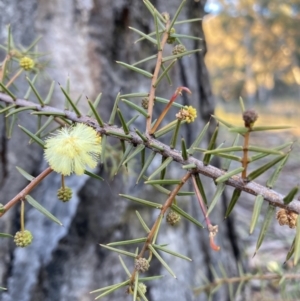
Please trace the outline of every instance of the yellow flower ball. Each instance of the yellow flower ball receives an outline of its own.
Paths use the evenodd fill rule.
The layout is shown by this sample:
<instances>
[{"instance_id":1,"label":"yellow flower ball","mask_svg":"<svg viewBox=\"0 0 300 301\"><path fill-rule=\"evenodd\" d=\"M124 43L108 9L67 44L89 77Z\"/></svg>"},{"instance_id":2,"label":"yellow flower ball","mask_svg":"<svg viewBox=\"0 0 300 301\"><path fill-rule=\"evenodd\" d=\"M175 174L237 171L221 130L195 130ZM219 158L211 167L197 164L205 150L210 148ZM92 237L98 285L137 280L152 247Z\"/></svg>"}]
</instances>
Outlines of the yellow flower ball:
<instances>
[{"instance_id":1,"label":"yellow flower ball","mask_svg":"<svg viewBox=\"0 0 300 301\"><path fill-rule=\"evenodd\" d=\"M78 175L82 175L86 167L95 168L99 159L101 151L101 138L94 129L84 124L79 123L74 126L67 128L63 128L54 136L46 140L45 146L44 157L54 171L63 175L69 175L74 172Z\"/></svg>"},{"instance_id":2,"label":"yellow flower ball","mask_svg":"<svg viewBox=\"0 0 300 301\"><path fill-rule=\"evenodd\" d=\"M31 58L27 57L22 57L24 58L21 58L19 63L21 68L22 68L27 71L32 69L34 66L34 62Z\"/></svg>"}]
</instances>

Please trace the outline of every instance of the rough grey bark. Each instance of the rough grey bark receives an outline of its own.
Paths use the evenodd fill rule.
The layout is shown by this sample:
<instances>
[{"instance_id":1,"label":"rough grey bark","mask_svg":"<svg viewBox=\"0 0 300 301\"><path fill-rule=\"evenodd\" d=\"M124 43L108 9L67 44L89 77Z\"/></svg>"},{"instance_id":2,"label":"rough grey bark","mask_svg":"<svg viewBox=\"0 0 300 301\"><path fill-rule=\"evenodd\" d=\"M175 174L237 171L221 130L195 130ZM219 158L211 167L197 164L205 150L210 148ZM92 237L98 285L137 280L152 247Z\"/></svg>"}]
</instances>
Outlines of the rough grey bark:
<instances>
[{"instance_id":1,"label":"rough grey bark","mask_svg":"<svg viewBox=\"0 0 300 301\"><path fill-rule=\"evenodd\" d=\"M16 249L11 241L2 239L0 251L0 285L7 287L9 291L0 294L0 300L44 301L93 300L89 292L103 286L123 281L126 275L119 263L117 255L102 248L97 244L145 236L133 212L138 209L150 227L159 212L137 206L119 198L118 193L130 193L146 198L154 194L149 189L134 185L136 179L125 174L102 183L86 177L69 177L66 184L73 189L74 197L68 205L59 203L56 199L56 190L59 186L60 176L52 174L31 194L63 222L64 228L51 223L36 211L27 207L26 226L34 234L34 243L26 249ZM70 77L72 94L76 97L82 93L93 99L99 92L103 92L101 104L101 116L107 121L114 99L118 92L149 91L149 81L117 66L115 60L131 63L153 53L154 49L146 43L132 44L136 37L127 27L132 26L148 32L153 31L153 23L141 0L90 0L42 1L24 0L20 1L3 1L0 28L1 40L5 35L4 24L11 23L17 43L29 44L35 36L42 34L41 50L50 51L53 68L48 71L53 79L63 84ZM220 225L219 243L222 249L221 253L213 253L209 248L207 231L196 228L184 220L177 229L164 226L158 242L170 244L170 248L193 258L193 264L165 256L179 279L175 281L159 264L152 261L151 273L166 274L165 279L148 284L149 300L206 300L194 295L191 288L199 283L203 273L210 278L209 264L216 265L221 260L229 274L234 273L239 253L232 220L228 223ZM17 128L11 141L5 140L3 120L1 115L1 202L5 203L21 189L26 183L13 167L19 165L30 173L37 174L45 168L39 148L25 147L28 140ZM214 108L214 103L204 59L205 51L194 56L183 58L172 73L174 80L172 88L167 85L157 93L169 99L178 85L185 85L193 91L192 97L184 95L182 101L197 107L200 117L197 122L198 130L208 120ZM1 232L15 233L19 227L19 215L17 207L0 219ZM183 10L181 19L203 16L205 1L196 2L189 0ZM183 207L194 215L199 221L204 220L195 199L185 198L180 201ZM174 12L181 1L152 1L160 11ZM203 36L201 23L183 25L183 33ZM103 300L130 300L125 291L121 290ZM19 123L33 128L34 123L28 114L22 114ZM213 222L218 223L223 219L223 207L219 206L212 217ZM57 88L52 105L62 106L63 98ZM228 300L228 295L225 289L215 295L215 300ZM205 43L185 42L188 49L205 47ZM187 144L191 143L197 133L186 128ZM103 166L98 173L107 179L109 171L104 171ZM155 195L156 201L165 201L165 196ZM151 70L155 67L153 62L144 65ZM139 125L144 129L143 120L138 118ZM206 181L206 187L213 187L211 181ZM116 140L111 140L113 147L117 147ZM47 88L40 82L40 89ZM132 269L132 261L127 263ZM155 164L160 165L160 158ZM82 110L87 108L82 104Z\"/></svg>"}]
</instances>

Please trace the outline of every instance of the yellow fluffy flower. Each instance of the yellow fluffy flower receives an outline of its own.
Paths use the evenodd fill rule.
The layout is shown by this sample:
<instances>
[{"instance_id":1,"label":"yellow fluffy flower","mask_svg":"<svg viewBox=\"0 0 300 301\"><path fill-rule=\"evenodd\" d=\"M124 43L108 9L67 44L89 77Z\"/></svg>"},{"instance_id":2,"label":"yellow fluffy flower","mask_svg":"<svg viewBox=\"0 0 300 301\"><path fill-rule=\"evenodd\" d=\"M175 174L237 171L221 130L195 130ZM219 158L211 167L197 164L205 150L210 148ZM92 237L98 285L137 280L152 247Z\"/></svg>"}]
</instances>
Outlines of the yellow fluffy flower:
<instances>
[{"instance_id":1,"label":"yellow fluffy flower","mask_svg":"<svg viewBox=\"0 0 300 301\"><path fill-rule=\"evenodd\" d=\"M67 128L63 128L54 136L46 140L44 156L46 160L54 171L63 175L69 175L74 172L78 175L82 175L86 166L91 168L95 168L101 152L101 138L94 129L84 124L79 123L74 126Z\"/></svg>"},{"instance_id":2,"label":"yellow fluffy flower","mask_svg":"<svg viewBox=\"0 0 300 301\"><path fill-rule=\"evenodd\" d=\"M179 120L184 120L188 123L194 122L194 121L197 116L197 110L191 106L185 106L176 114L176 118Z\"/></svg>"}]
</instances>

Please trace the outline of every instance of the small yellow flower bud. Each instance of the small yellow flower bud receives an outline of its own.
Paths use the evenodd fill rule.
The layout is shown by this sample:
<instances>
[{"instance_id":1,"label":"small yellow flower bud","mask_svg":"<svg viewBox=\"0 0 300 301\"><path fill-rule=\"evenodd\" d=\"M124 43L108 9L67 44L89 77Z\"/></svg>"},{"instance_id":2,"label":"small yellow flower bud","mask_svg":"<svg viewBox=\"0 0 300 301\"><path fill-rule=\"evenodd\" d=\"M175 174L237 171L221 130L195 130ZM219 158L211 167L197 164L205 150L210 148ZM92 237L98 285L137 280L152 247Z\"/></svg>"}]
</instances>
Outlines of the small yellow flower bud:
<instances>
[{"instance_id":1,"label":"small yellow flower bud","mask_svg":"<svg viewBox=\"0 0 300 301\"><path fill-rule=\"evenodd\" d=\"M186 49L184 45L183 44L179 44L177 45L173 48L172 53L174 55L181 54L187 51L186 50Z\"/></svg>"},{"instance_id":2,"label":"small yellow flower bud","mask_svg":"<svg viewBox=\"0 0 300 301\"><path fill-rule=\"evenodd\" d=\"M22 68L27 71L32 69L34 66L34 62L31 58L24 56L26 57L21 58L19 62L21 68Z\"/></svg>"},{"instance_id":3,"label":"small yellow flower bud","mask_svg":"<svg viewBox=\"0 0 300 301\"><path fill-rule=\"evenodd\" d=\"M68 187L60 187L62 188L58 189L57 194L58 199L62 201L62 202L66 202L70 200L72 197L72 189Z\"/></svg>"},{"instance_id":4,"label":"small yellow flower bud","mask_svg":"<svg viewBox=\"0 0 300 301\"><path fill-rule=\"evenodd\" d=\"M179 120L184 120L188 123L194 122L194 121L197 116L197 110L191 106L185 106L176 114L176 118Z\"/></svg>"},{"instance_id":5,"label":"small yellow flower bud","mask_svg":"<svg viewBox=\"0 0 300 301\"><path fill-rule=\"evenodd\" d=\"M14 237L14 241L18 247L25 247L31 244L33 237L30 231L26 230L22 231L18 231L15 235Z\"/></svg>"},{"instance_id":6,"label":"small yellow flower bud","mask_svg":"<svg viewBox=\"0 0 300 301\"><path fill-rule=\"evenodd\" d=\"M181 218L181 216L175 212L171 210L167 215L166 218L167 223L171 225L172 226L176 225L180 220Z\"/></svg>"}]
</instances>

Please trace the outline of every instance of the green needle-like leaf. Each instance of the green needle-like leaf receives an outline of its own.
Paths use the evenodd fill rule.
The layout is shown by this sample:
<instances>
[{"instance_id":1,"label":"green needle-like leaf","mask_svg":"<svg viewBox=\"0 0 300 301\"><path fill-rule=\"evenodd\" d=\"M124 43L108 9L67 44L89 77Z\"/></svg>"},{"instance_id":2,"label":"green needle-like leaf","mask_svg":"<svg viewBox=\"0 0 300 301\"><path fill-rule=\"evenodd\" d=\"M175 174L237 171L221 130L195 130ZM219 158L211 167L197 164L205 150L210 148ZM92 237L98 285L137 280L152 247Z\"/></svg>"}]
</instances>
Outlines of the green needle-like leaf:
<instances>
[{"instance_id":1,"label":"green needle-like leaf","mask_svg":"<svg viewBox=\"0 0 300 301\"><path fill-rule=\"evenodd\" d=\"M6 233L0 233L0 237L3 238L13 238L14 236L10 234Z\"/></svg>"},{"instance_id":2,"label":"green needle-like leaf","mask_svg":"<svg viewBox=\"0 0 300 301\"><path fill-rule=\"evenodd\" d=\"M239 167L239 168L233 170L229 172L227 172L223 175L217 178L215 181L217 184L225 182L234 175L241 173L244 169L243 167Z\"/></svg>"},{"instance_id":3,"label":"green needle-like leaf","mask_svg":"<svg viewBox=\"0 0 300 301\"><path fill-rule=\"evenodd\" d=\"M270 162L264 165L252 172L247 176L247 180L250 181L254 180L256 178L266 171L267 170L272 167L279 162L284 159L287 155L288 154L284 154L284 155L279 156Z\"/></svg>"},{"instance_id":4,"label":"green needle-like leaf","mask_svg":"<svg viewBox=\"0 0 300 301\"><path fill-rule=\"evenodd\" d=\"M208 146L207 150L209 151L214 149L215 147L216 140L218 135L219 125L217 125L215 130L214 133L213 133ZM211 154L205 154L203 160L204 165L208 165L211 159Z\"/></svg>"},{"instance_id":5,"label":"green needle-like leaf","mask_svg":"<svg viewBox=\"0 0 300 301\"><path fill-rule=\"evenodd\" d=\"M156 96L155 99L155 101L166 104L168 104L170 100L168 99L163 98L159 97ZM184 105L174 102L173 101L172 106L180 108L184 107Z\"/></svg>"},{"instance_id":6,"label":"green needle-like leaf","mask_svg":"<svg viewBox=\"0 0 300 301\"><path fill-rule=\"evenodd\" d=\"M0 84L0 85L4 92L10 96L13 100L15 100L18 98L11 92L10 91L7 87L6 89L6 87L1 81Z\"/></svg>"},{"instance_id":7,"label":"green needle-like leaf","mask_svg":"<svg viewBox=\"0 0 300 301\"><path fill-rule=\"evenodd\" d=\"M187 213L179 207L177 205L173 204L171 206L172 211L173 210L188 220L201 228L204 228L203 225L194 218Z\"/></svg>"},{"instance_id":8,"label":"green needle-like leaf","mask_svg":"<svg viewBox=\"0 0 300 301\"><path fill-rule=\"evenodd\" d=\"M66 114L62 112L54 111L37 111L31 112L31 115L43 115L47 116L62 117L66 117Z\"/></svg>"},{"instance_id":9,"label":"green needle-like leaf","mask_svg":"<svg viewBox=\"0 0 300 301\"><path fill-rule=\"evenodd\" d=\"M176 180L178 179L158 179L156 180L151 180L145 181L145 184L149 184L151 185L155 184L162 185L171 185L180 184L181 182L181 180L180 179Z\"/></svg>"},{"instance_id":10,"label":"green needle-like leaf","mask_svg":"<svg viewBox=\"0 0 300 301\"><path fill-rule=\"evenodd\" d=\"M89 176L98 180L103 181L104 179L98 175L92 172L85 170L84 169L84 174L88 175Z\"/></svg>"},{"instance_id":11,"label":"green needle-like leaf","mask_svg":"<svg viewBox=\"0 0 300 301\"><path fill-rule=\"evenodd\" d=\"M147 239L147 237L143 237L145 238L140 238L129 240L123 241L113 242L106 245L108 246L117 246L124 245L133 244L142 243L146 241Z\"/></svg>"},{"instance_id":12,"label":"green needle-like leaf","mask_svg":"<svg viewBox=\"0 0 300 301\"><path fill-rule=\"evenodd\" d=\"M241 158L238 157L233 155L233 152L229 154L228 153L229 157L224 157L227 159L225 160L224 161L222 165L222 169L226 171L229 170L230 165L232 160L238 160L236 161L241 162ZM233 142L233 145L231 146L237 146L237 143L238 145L240 135L238 134L237 134ZM231 159L233 158L229 156L232 156L236 159Z\"/></svg>"},{"instance_id":13,"label":"green needle-like leaf","mask_svg":"<svg viewBox=\"0 0 300 301\"><path fill-rule=\"evenodd\" d=\"M174 59L163 71L156 81L153 86L156 88L161 81L164 77L174 65L176 63L177 59Z\"/></svg>"},{"instance_id":14,"label":"green needle-like leaf","mask_svg":"<svg viewBox=\"0 0 300 301\"><path fill-rule=\"evenodd\" d=\"M145 146L146 145L142 145L142 144L138 146L137 146L135 151L123 162L123 166L124 165L130 161L132 159L143 150L144 150Z\"/></svg>"},{"instance_id":15,"label":"green needle-like leaf","mask_svg":"<svg viewBox=\"0 0 300 301\"><path fill-rule=\"evenodd\" d=\"M260 131L275 130L281 130L293 128L293 126L261 126L259 127L254 127L250 130L253 131Z\"/></svg>"},{"instance_id":16,"label":"green needle-like leaf","mask_svg":"<svg viewBox=\"0 0 300 301\"><path fill-rule=\"evenodd\" d=\"M153 160L156 154L156 152L152 152L148 157L138 177L136 183L136 185L143 176L146 171Z\"/></svg>"},{"instance_id":17,"label":"green needle-like leaf","mask_svg":"<svg viewBox=\"0 0 300 301\"><path fill-rule=\"evenodd\" d=\"M82 115L77 107L70 97L68 92L61 86L60 87L61 89L66 98L66 99L73 109L77 116L77 117L81 117Z\"/></svg>"},{"instance_id":18,"label":"green needle-like leaf","mask_svg":"<svg viewBox=\"0 0 300 301\"><path fill-rule=\"evenodd\" d=\"M148 35L137 29L129 26L128 28L132 30L140 35L145 39L149 41L155 45L157 45L157 40L156 40Z\"/></svg>"},{"instance_id":19,"label":"green needle-like leaf","mask_svg":"<svg viewBox=\"0 0 300 301\"><path fill-rule=\"evenodd\" d=\"M30 96L32 90L31 85L27 90L26 94L24 95L24 99L28 100ZM35 84L37 78L39 74L37 72L33 78L31 82L33 83L31 84Z\"/></svg>"},{"instance_id":20,"label":"green needle-like leaf","mask_svg":"<svg viewBox=\"0 0 300 301\"><path fill-rule=\"evenodd\" d=\"M129 195L119 194L119 196L126 198L130 200L153 208L160 209L162 208L162 205L160 204L149 201L135 197Z\"/></svg>"},{"instance_id":21,"label":"green needle-like leaf","mask_svg":"<svg viewBox=\"0 0 300 301\"><path fill-rule=\"evenodd\" d=\"M114 104L109 120L108 124L111 125L113 125L115 120L116 110L117 112L118 105L120 98L120 92L119 92L116 97Z\"/></svg>"},{"instance_id":22,"label":"green needle-like leaf","mask_svg":"<svg viewBox=\"0 0 300 301\"><path fill-rule=\"evenodd\" d=\"M229 128L230 133L231 132L235 132L240 134L243 135L249 131L249 129L245 127L233 127Z\"/></svg>"},{"instance_id":23,"label":"green needle-like leaf","mask_svg":"<svg viewBox=\"0 0 300 301\"><path fill-rule=\"evenodd\" d=\"M244 113L245 109L245 107L244 102L242 97L239 97L239 101L242 113Z\"/></svg>"},{"instance_id":24,"label":"green needle-like leaf","mask_svg":"<svg viewBox=\"0 0 300 301\"><path fill-rule=\"evenodd\" d=\"M22 176L28 180L28 181L32 181L32 180L36 178L34 177L26 172L26 171L21 168L17 166L16 167L16 168Z\"/></svg>"},{"instance_id":25,"label":"green needle-like leaf","mask_svg":"<svg viewBox=\"0 0 300 301\"><path fill-rule=\"evenodd\" d=\"M4 113L10 110L11 109L12 109L17 106L14 104L11 105L6 107L4 107L4 108L0 110L0 114Z\"/></svg>"},{"instance_id":26,"label":"green needle-like leaf","mask_svg":"<svg viewBox=\"0 0 300 301\"><path fill-rule=\"evenodd\" d=\"M188 159L188 154L185 141L183 137L181 140L181 150L183 159L186 160Z\"/></svg>"},{"instance_id":27,"label":"green needle-like leaf","mask_svg":"<svg viewBox=\"0 0 300 301\"><path fill-rule=\"evenodd\" d=\"M114 287L118 287L116 286L120 287L120 285L124 285L124 286L130 283L128 282L131 280L127 280L121 283L115 284L108 286L98 289L95 290L90 292L90 294L97 293L102 291L106 291L109 290Z\"/></svg>"},{"instance_id":28,"label":"green needle-like leaf","mask_svg":"<svg viewBox=\"0 0 300 301\"><path fill-rule=\"evenodd\" d=\"M255 200L254 207L252 215L252 218L250 224L250 234L252 234L255 227L257 223L258 219L259 216L261 211L262 205L264 201L264 199L262 195L257 195Z\"/></svg>"},{"instance_id":29,"label":"green needle-like leaf","mask_svg":"<svg viewBox=\"0 0 300 301\"><path fill-rule=\"evenodd\" d=\"M120 132L109 130L107 130L106 133L107 134L111 136L114 136L118 138L125 139L125 140L128 139L132 138L131 135L127 135Z\"/></svg>"},{"instance_id":30,"label":"green needle-like leaf","mask_svg":"<svg viewBox=\"0 0 300 301\"><path fill-rule=\"evenodd\" d=\"M299 186L297 186L293 188L292 189L283 199L284 204L287 205L292 201L293 201L293 200L295 196L298 192L299 190Z\"/></svg>"},{"instance_id":31,"label":"green needle-like leaf","mask_svg":"<svg viewBox=\"0 0 300 301\"><path fill-rule=\"evenodd\" d=\"M274 185L277 180L282 169L285 165L289 157L289 152L286 157L282 160L280 161L275 170L272 174L270 178L268 180L266 184L267 187L269 188L273 188Z\"/></svg>"},{"instance_id":32,"label":"green needle-like leaf","mask_svg":"<svg viewBox=\"0 0 300 301\"><path fill-rule=\"evenodd\" d=\"M106 156L106 148L107 136L105 135L102 136L101 144L102 148L101 155L101 161L100 159L101 164L104 164Z\"/></svg>"},{"instance_id":33,"label":"green needle-like leaf","mask_svg":"<svg viewBox=\"0 0 300 301\"><path fill-rule=\"evenodd\" d=\"M150 250L161 263L171 275L175 278L177 278L173 271L171 269L168 265L156 251L154 247L151 245L148 246L148 247Z\"/></svg>"},{"instance_id":34,"label":"green needle-like leaf","mask_svg":"<svg viewBox=\"0 0 300 301\"><path fill-rule=\"evenodd\" d=\"M177 257L181 258L185 260L192 261L192 259L188 257L173 251L161 246L154 244L151 245L154 247L154 248L159 250L170 254Z\"/></svg>"},{"instance_id":35,"label":"green needle-like leaf","mask_svg":"<svg viewBox=\"0 0 300 301\"><path fill-rule=\"evenodd\" d=\"M235 126L218 117L214 115L211 115L211 117L212 117L218 121L218 122L222 124L228 128L232 128L235 127Z\"/></svg>"},{"instance_id":36,"label":"green needle-like leaf","mask_svg":"<svg viewBox=\"0 0 300 301\"><path fill-rule=\"evenodd\" d=\"M209 121L204 127L197 137L188 150L188 152L190 155L194 155L193 154L195 150L194 148L199 146L199 145L202 141L203 138L206 133L210 123Z\"/></svg>"},{"instance_id":37,"label":"green needle-like leaf","mask_svg":"<svg viewBox=\"0 0 300 301\"><path fill-rule=\"evenodd\" d=\"M96 119L100 127L103 127L104 125L104 124L99 114L94 106L91 102L92 101L88 100L88 103L90 107L90 111L92 112Z\"/></svg>"},{"instance_id":38,"label":"green needle-like leaf","mask_svg":"<svg viewBox=\"0 0 300 301\"><path fill-rule=\"evenodd\" d=\"M160 167L155 170L148 178L148 180L150 180L156 175L159 173L169 165L173 160L173 158L172 157L168 157L168 158L164 160L164 161L160 166Z\"/></svg>"},{"instance_id":39,"label":"green needle-like leaf","mask_svg":"<svg viewBox=\"0 0 300 301\"><path fill-rule=\"evenodd\" d=\"M185 170L189 169L193 169L197 167L196 164L192 163L190 164L182 165L182 169L186 169Z\"/></svg>"},{"instance_id":40,"label":"green needle-like leaf","mask_svg":"<svg viewBox=\"0 0 300 301\"><path fill-rule=\"evenodd\" d=\"M9 117L10 116L18 113L24 111L29 110L33 110L37 108L33 106L29 106L27 107L21 107L9 112L5 117Z\"/></svg>"},{"instance_id":41,"label":"green needle-like leaf","mask_svg":"<svg viewBox=\"0 0 300 301\"><path fill-rule=\"evenodd\" d=\"M28 82L32 90L36 96L41 106L43 107L45 104L42 98L34 86L33 82L27 77L26 78L26 79Z\"/></svg>"},{"instance_id":42,"label":"green needle-like leaf","mask_svg":"<svg viewBox=\"0 0 300 301\"><path fill-rule=\"evenodd\" d=\"M52 81L49 91L46 98L45 98L44 102L45 104L49 104L53 95L54 90L55 86L55 81Z\"/></svg>"},{"instance_id":43,"label":"green needle-like leaf","mask_svg":"<svg viewBox=\"0 0 300 301\"><path fill-rule=\"evenodd\" d=\"M130 143L126 149L123 155L121 160L118 165L116 171L113 173L116 175L126 159L133 148L133 145Z\"/></svg>"},{"instance_id":44,"label":"green needle-like leaf","mask_svg":"<svg viewBox=\"0 0 300 301\"><path fill-rule=\"evenodd\" d=\"M177 139L178 136L181 123L181 120L177 120L175 129L172 136L170 144L170 148L173 149L174 149L176 145Z\"/></svg>"},{"instance_id":45,"label":"green needle-like leaf","mask_svg":"<svg viewBox=\"0 0 300 301\"><path fill-rule=\"evenodd\" d=\"M127 256L131 257L136 258L136 254L134 253L129 252L115 248L111 247L107 245L100 244L100 246L101 246L112 251L122 254L126 256Z\"/></svg>"},{"instance_id":46,"label":"green needle-like leaf","mask_svg":"<svg viewBox=\"0 0 300 301\"><path fill-rule=\"evenodd\" d=\"M185 51L185 52L173 55L164 57L162 60L163 64L164 63L168 61L178 59L184 56L190 55L198 52L202 51L202 49L197 49L193 50ZM171 35L174 36L174 37L177 36L179 37L179 35ZM200 38L195 38L198 39Z\"/></svg>"},{"instance_id":47,"label":"green needle-like leaf","mask_svg":"<svg viewBox=\"0 0 300 301\"><path fill-rule=\"evenodd\" d=\"M131 280L128 280L124 282L114 286L113 287L102 294L96 297L95 300L97 300L103 297L108 295L113 292L119 289L128 285L130 281Z\"/></svg>"},{"instance_id":48,"label":"green needle-like leaf","mask_svg":"<svg viewBox=\"0 0 300 301\"><path fill-rule=\"evenodd\" d=\"M122 98L122 102L123 102L128 105L128 106L132 108L143 115L143 116L147 118L148 116L148 112L141 107L127 100Z\"/></svg>"},{"instance_id":49,"label":"green needle-like leaf","mask_svg":"<svg viewBox=\"0 0 300 301\"><path fill-rule=\"evenodd\" d=\"M225 219L229 216L233 209L236 204L236 203L240 196L241 192L242 191L236 188L233 193L231 200L227 208L225 215Z\"/></svg>"},{"instance_id":50,"label":"green needle-like leaf","mask_svg":"<svg viewBox=\"0 0 300 301\"><path fill-rule=\"evenodd\" d=\"M257 241L255 253L256 255L256 253L260 247L265 237L265 235L269 227L271 221L274 216L275 211L276 207L270 204L269 203L267 213L265 216L263 224Z\"/></svg>"},{"instance_id":51,"label":"green needle-like leaf","mask_svg":"<svg viewBox=\"0 0 300 301\"><path fill-rule=\"evenodd\" d=\"M33 140L37 143L43 148L44 148L45 142L31 132L25 128L19 125L19 128L23 131Z\"/></svg>"},{"instance_id":52,"label":"green needle-like leaf","mask_svg":"<svg viewBox=\"0 0 300 301\"><path fill-rule=\"evenodd\" d=\"M48 218L54 222L60 225L61 226L63 225L58 219L45 208L40 204L33 198L29 195L26 195L25 198L29 204L39 211Z\"/></svg>"},{"instance_id":53,"label":"green needle-like leaf","mask_svg":"<svg viewBox=\"0 0 300 301\"><path fill-rule=\"evenodd\" d=\"M123 129L125 134L127 135L129 134L129 130L128 128L125 120L120 109L118 107L117 109L117 113L121 122Z\"/></svg>"},{"instance_id":54,"label":"green needle-like leaf","mask_svg":"<svg viewBox=\"0 0 300 301\"><path fill-rule=\"evenodd\" d=\"M295 237L289 250L286 256L285 264L288 260L289 260L294 253L295 249L295 245L296 237Z\"/></svg>"},{"instance_id":55,"label":"green needle-like leaf","mask_svg":"<svg viewBox=\"0 0 300 301\"><path fill-rule=\"evenodd\" d=\"M144 70L128 64L124 63L125 62L116 61L116 63L120 64L120 65L129 69L145 76L149 78L152 78L153 76L154 75L149 72Z\"/></svg>"},{"instance_id":56,"label":"green needle-like leaf","mask_svg":"<svg viewBox=\"0 0 300 301\"><path fill-rule=\"evenodd\" d=\"M147 137L143 134L137 129L135 129L135 131L140 138L145 142L147 142L148 141Z\"/></svg>"},{"instance_id":57,"label":"green needle-like leaf","mask_svg":"<svg viewBox=\"0 0 300 301\"><path fill-rule=\"evenodd\" d=\"M127 122L126 123L127 127L128 127L135 122L135 120L141 115L138 114L133 117Z\"/></svg>"},{"instance_id":58,"label":"green needle-like leaf","mask_svg":"<svg viewBox=\"0 0 300 301\"><path fill-rule=\"evenodd\" d=\"M94 109L96 109L98 106L100 102L102 96L102 92L100 92L97 96L93 104L90 100L90 102L92 103ZM93 111L92 108L88 111L87 116L92 116Z\"/></svg>"},{"instance_id":59,"label":"green needle-like leaf","mask_svg":"<svg viewBox=\"0 0 300 301\"><path fill-rule=\"evenodd\" d=\"M142 226L146 232L147 233L151 232L150 231L150 230L143 219L138 211L135 211L138 218Z\"/></svg>"},{"instance_id":60,"label":"green needle-like leaf","mask_svg":"<svg viewBox=\"0 0 300 301\"><path fill-rule=\"evenodd\" d=\"M133 297L133 301L136 301L137 297L138 290L139 278L139 274L137 271L135 275L134 290Z\"/></svg>"},{"instance_id":61,"label":"green needle-like leaf","mask_svg":"<svg viewBox=\"0 0 300 301\"><path fill-rule=\"evenodd\" d=\"M221 183L217 185L217 188L214 195L212 200L207 211L206 216L210 216L209 215L212 211L217 203L225 188L225 184L223 183Z\"/></svg>"},{"instance_id":62,"label":"green needle-like leaf","mask_svg":"<svg viewBox=\"0 0 300 301\"><path fill-rule=\"evenodd\" d=\"M126 273L129 278L131 277L131 274L128 269L123 260L121 256L120 255L118 256L122 266Z\"/></svg>"},{"instance_id":63,"label":"green needle-like leaf","mask_svg":"<svg viewBox=\"0 0 300 301\"><path fill-rule=\"evenodd\" d=\"M183 0L179 6L176 12L175 13L173 18L171 22L170 21L169 30L169 34L170 32L170 31L174 25L184 5L186 1L187 0Z\"/></svg>"},{"instance_id":64,"label":"green needle-like leaf","mask_svg":"<svg viewBox=\"0 0 300 301\"><path fill-rule=\"evenodd\" d=\"M300 215L297 216L296 231L295 242L294 261L294 265L296 266L299 260L300 256Z\"/></svg>"}]
</instances>

